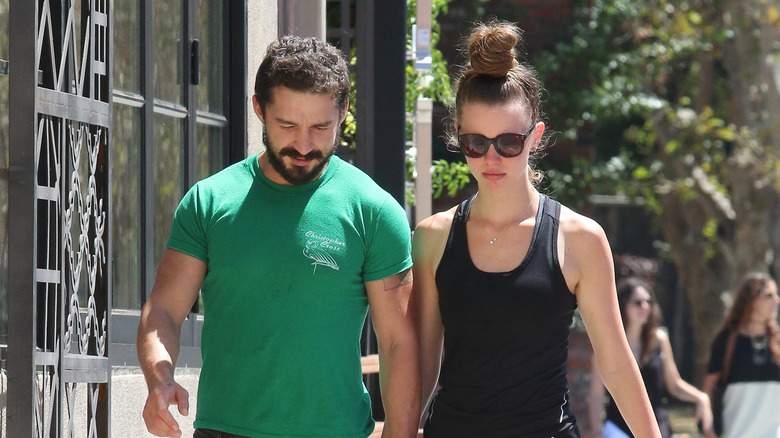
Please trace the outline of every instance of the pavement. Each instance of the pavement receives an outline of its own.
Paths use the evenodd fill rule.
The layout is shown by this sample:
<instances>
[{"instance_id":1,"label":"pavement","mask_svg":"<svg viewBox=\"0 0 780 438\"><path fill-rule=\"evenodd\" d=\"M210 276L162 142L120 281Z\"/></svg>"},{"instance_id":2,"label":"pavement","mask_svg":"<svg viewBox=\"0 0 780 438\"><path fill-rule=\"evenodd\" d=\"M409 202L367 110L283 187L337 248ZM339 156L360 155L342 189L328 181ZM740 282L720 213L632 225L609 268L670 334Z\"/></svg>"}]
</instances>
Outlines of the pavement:
<instances>
[{"instance_id":1,"label":"pavement","mask_svg":"<svg viewBox=\"0 0 780 438\"><path fill-rule=\"evenodd\" d=\"M146 429L142 416L142 411L146 400L147 390L143 375L138 367L114 367L112 371L111 416L111 438L155 438ZM186 417L179 414L174 405L171 410L179 423L183 438L191 438L194 432L193 422L197 406L197 388L200 369L176 369L176 379L190 394L190 412ZM67 418L62 419L66 434L71 427L67 426L72 422L72 434L67 436L87 437L87 386L81 383L76 385L75 392L72 396L75 411L72 419ZM0 436L6 437L7 377L5 370L0 370ZM46 419L50 418L50 411L43 414Z\"/></svg>"},{"instance_id":2,"label":"pavement","mask_svg":"<svg viewBox=\"0 0 780 438\"><path fill-rule=\"evenodd\" d=\"M142 411L148 393L143 375L138 367L114 367L112 371L111 418L111 438L150 438L155 437L147 431L142 417ZM182 431L182 438L191 438L194 432L193 422L197 408L197 388L199 377L199 369L176 369L176 381L189 392L190 407L188 416L182 416L174 405L170 408ZM74 436L87 436L86 432L82 434L78 433ZM86 406L86 403L81 404L77 402L76 406Z\"/></svg>"}]
</instances>

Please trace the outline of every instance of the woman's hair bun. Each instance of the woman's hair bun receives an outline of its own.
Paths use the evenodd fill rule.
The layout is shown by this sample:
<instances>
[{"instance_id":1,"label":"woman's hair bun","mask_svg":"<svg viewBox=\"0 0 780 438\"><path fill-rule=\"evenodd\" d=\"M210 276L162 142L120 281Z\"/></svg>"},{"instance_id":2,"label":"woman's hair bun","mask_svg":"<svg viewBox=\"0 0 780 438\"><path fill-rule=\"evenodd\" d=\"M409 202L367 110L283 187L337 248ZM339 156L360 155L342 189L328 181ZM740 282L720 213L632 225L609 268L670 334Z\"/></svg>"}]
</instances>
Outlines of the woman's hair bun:
<instances>
[{"instance_id":1,"label":"woman's hair bun","mask_svg":"<svg viewBox=\"0 0 780 438\"><path fill-rule=\"evenodd\" d=\"M474 73L500 77L504 77L514 67L518 65L515 48L521 39L520 29L508 22L492 21L486 24L479 24L467 39L467 48L470 66Z\"/></svg>"}]
</instances>

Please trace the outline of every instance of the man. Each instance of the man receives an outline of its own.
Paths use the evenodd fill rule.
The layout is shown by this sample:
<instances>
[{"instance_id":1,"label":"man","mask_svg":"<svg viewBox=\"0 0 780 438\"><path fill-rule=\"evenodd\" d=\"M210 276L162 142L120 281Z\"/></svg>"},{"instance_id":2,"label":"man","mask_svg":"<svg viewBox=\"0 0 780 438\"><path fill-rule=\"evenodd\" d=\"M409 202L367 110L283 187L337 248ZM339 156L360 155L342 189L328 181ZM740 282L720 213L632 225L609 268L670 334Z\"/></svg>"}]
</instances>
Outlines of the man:
<instances>
[{"instance_id":1,"label":"man","mask_svg":"<svg viewBox=\"0 0 780 438\"><path fill-rule=\"evenodd\" d=\"M365 437L374 430L369 397L362 383L359 338L369 304L380 353L380 382L386 415L383 437L416 436L419 416L420 383L414 327L408 308L411 291L410 230L404 211L392 197L356 168L333 155L348 105L350 85L347 65L339 50L317 39L285 36L270 45L257 73L253 106L264 127L263 140L267 149L194 185L180 203L149 301L143 309L138 334L138 356L150 391L143 414L148 430L158 436L179 437L182 433L167 407L175 403L185 416L189 405L187 392L173 380L181 326L201 290L205 317L201 346L203 365L199 382L195 437Z\"/></svg>"}]
</instances>

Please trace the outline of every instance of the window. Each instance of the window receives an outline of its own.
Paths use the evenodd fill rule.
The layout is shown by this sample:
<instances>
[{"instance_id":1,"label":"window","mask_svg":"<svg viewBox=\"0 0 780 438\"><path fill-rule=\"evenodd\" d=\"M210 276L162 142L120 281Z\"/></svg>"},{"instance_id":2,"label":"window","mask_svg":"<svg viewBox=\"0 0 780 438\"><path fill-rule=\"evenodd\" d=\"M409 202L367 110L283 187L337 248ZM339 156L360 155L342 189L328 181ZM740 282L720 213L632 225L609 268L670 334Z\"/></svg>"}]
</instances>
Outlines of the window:
<instances>
[{"instance_id":1,"label":"window","mask_svg":"<svg viewBox=\"0 0 780 438\"><path fill-rule=\"evenodd\" d=\"M244 79L230 87L232 70L245 70L245 43L227 32L232 19L241 24L244 11L232 3L203 0L137 0L114 2L113 115L113 136L111 161L112 183L112 211L113 307L119 309L140 309L153 284L155 270L163 252L176 206L187 189L195 182L221 169L244 153L245 121L244 110L234 110L244 104ZM237 32L241 38L246 32Z\"/></svg>"}]
</instances>

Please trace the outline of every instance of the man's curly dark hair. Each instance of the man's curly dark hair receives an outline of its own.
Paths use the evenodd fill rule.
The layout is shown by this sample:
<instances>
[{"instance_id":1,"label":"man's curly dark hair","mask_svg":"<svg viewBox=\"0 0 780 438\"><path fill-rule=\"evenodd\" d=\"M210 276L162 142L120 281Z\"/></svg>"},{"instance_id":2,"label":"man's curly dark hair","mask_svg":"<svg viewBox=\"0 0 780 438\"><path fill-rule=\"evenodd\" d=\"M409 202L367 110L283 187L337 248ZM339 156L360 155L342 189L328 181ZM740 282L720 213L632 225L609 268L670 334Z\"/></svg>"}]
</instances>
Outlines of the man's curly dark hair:
<instances>
[{"instance_id":1,"label":"man's curly dark hair","mask_svg":"<svg viewBox=\"0 0 780 438\"><path fill-rule=\"evenodd\" d=\"M262 111L272 100L271 92L274 87L283 86L293 90L330 94L341 116L349 99L350 91L349 68L341 51L328 43L316 38L305 38L287 35L280 38L268 46L265 56L257 71L255 83L255 94Z\"/></svg>"}]
</instances>

